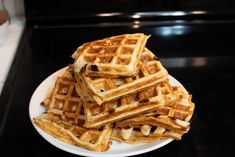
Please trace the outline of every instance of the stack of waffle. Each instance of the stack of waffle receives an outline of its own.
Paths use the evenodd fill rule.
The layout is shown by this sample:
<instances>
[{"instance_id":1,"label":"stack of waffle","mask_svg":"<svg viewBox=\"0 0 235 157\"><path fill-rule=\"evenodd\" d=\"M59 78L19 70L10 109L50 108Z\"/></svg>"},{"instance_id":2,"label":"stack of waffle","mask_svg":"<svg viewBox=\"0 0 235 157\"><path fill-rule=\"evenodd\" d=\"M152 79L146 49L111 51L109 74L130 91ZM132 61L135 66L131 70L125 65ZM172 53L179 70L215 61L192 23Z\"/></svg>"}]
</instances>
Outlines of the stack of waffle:
<instances>
[{"instance_id":1,"label":"stack of waffle","mask_svg":"<svg viewBox=\"0 0 235 157\"><path fill-rule=\"evenodd\" d=\"M76 145L96 151L104 151L108 150L111 144L111 139L129 143L151 142L167 138L181 139L182 135L188 132L190 126L190 122L194 109L194 104L191 100L191 95L187 94L182 87L175 86L171 86L168 80L168 75L167 71L153 53L145 47L146 41L150 37L140 33L128 34L111 37L83 44L73 53L74 64L67 69L63 75L58 77L53 89L48 95L42 104L47 109L46 113L34 119L35 124L48 133L65 142Z\"/></svg>"}]
</instances>

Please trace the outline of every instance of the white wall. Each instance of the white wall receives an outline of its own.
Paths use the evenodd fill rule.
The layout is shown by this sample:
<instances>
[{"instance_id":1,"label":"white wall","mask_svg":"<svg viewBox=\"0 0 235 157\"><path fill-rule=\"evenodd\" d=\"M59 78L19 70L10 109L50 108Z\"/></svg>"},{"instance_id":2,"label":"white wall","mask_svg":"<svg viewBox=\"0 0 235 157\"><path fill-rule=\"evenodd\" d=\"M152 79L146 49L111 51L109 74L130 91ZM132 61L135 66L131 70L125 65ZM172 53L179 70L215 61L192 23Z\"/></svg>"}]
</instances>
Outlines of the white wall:
<instances>
[{"instance_id":1,"label":"white wall","mask_svg":"<svg viewBox=\"0 0 235 157\"><path fill-rule=\"evenodd\" d=\"M8 12L9 12L9 13L11 17L14 16L22 16L20 17L24 16L24 0L1 0L4 2Z\"/></svg>"}]
</instances>

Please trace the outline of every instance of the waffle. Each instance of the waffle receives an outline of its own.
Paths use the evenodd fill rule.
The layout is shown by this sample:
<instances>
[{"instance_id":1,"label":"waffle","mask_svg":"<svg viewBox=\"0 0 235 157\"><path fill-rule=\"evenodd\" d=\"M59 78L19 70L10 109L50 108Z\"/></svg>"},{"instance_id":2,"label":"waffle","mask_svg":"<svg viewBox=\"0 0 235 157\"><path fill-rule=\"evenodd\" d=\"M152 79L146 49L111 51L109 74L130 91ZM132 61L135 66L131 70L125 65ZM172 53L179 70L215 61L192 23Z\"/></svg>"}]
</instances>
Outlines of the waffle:
<instances>
[{"instance_id":1,"label":"waffle","mask_svg":"<svg viewBox=\"0 0 235 157\"><path fill-rule=\"evenodd\" d=\"M93 151L104 151L108 150L111 144L111 140L110 142L109 139L111 132L111 127L109 126L105 126L105 127L98 130L99 129L87 129L83 127L78 125L74 125L62 119L61 118L61 117L51 113L45 113L38 117L33 119L34 123L40 128L52 136L66 143L74 145L78 145L78 146L86 148Z\"/></svg>"},{"instance_id":2,"label":"waffle","mask_svg":"<svg viewBox=\"0 0 235 157\"><path fill-rule=\"evenodd\" d=\"M53 87L49 92L46 97L41 104L44 108L45 107L48 111L49 107L52 108L52 106L54 106L58 104L53 105L53 104L56 100L56 103L58 103L57 98L56 98L58 94L58 97L62 97L66 95L71 95L71 92L73 92L73 97L76 99L78 96L76 92L76 91L72 90L75 88L73 87L76 83L76 81L73 74L69 71L69 68L67 68L64 72L57 77L56 82L55 82Z\"/></svg>"},{"instance_id":3,"label":"waffle","mask_svg":"<svg viewBox=\"0 0 235 157\"><path fill-rule=\"evenodd\" d=\"M42 104L47 109L47 113L44 114L34 119L35 124L43 130L58 139L64 142L71 144L78 145L85 148L96 151L104 151L108 149L110 144L109 138L111 133L111 127L107 125L101 128L93 129L88 129L83 126L85 122L84 110L82 102L80 98L77 94L75 88L76 81L67 68L65 72L62 76L58 77L55 83L54 88L50 91L48 95Z\"/></svg>"},{"instance_id":4,"label":"waffle","mask_svg":"<svg viewBox=\"0 0 235 157\"><path fill-rule=\"evenodd\" d=\"M84 123L84 114L83 109L82 102L75 89L76 82L74 78L68 70L66 70L64 74L62 76L58 77L56 81L53 89L46 98L43 103L46 108L47 108L47 112L52 113L58 115L60 115L62 119L64 119L68 120L72 123L75 124Z\"/></svg>"},{"instance_id":5,"label":"waffle","mask_svg":"<svg viewBox=\"0 0 235 157\"><path fill-rule=\"evenodd\" d=\"M151 115L151 114L155 115L165 115L169 117L177 120L178 119L182 121L188 122L190 121L194 111L195 105L192 101L192 95L186 93L184 89L183 88L179 86L174 86L176 87L172 87L176 96L176 101L173 103L171 103L160 108L156 108L156 109L151 111L153 112L148 114Z\"/></svg>"},{"instance_id":6,"label":"waffle","mask_svg":"<svg viewBox=\"0 0 235 157\"><path fill-rule=\"evenodd\" d=\"M85 68L85 73L87 76L110 77L129 76L134 75L137 64L140 53L142 52L149 36L145 36L144 34L140 33L134 34L125 34L111 37L100 40L95 41L86 43L79 47L72 56L75 60L74 64L76 73L79 73L84 66Z\"/></svg>"},{"instance_id":7,"label":"waffle","mask_svg":"<svg viewBox=\"0 0 235 157\"><path fill-rule=\"evenodd\" d=\"M143 52L141 54L139 60L139 62L136 74L130 77L114 78L107 78L89 77L84 75L86 74L82 73L75 73L75 76L78 82L79 80L83 86L89 88L83 91L89 90L88 95L94 99L98 104L101 104L105 102L115 100L123 96L140 91L157 84L158 83L167 80L168 76L168 74L166 70L154 55L153 53L146 48L145 48Z\"/></svg>"},{"instance_id":8,"label":"waffle","mask_svg":"<svg viewBox=\"0 0 235 157\"><path fill-rule=\"evenodd\" d=\"M191 100L191 95L185 93L181 87L173 87L174 92L177 97L175 102L168 104L156 109L149 113L142 115L130 118L116 123L115 127L112 132L111 137L113 139L129 143L148 142L155 141L159 140L163 138L172 138L180 140L183 134L187 133L190 127L190 120L192 116L194 109L194 104Z\"/></svg>"},{"instance_id":9,"label":"waffle","mask_svg":"<svg viewBox=\"0 0 235 157\"><path fill-rule=\"evenodd\" d=\"M167 103L171 103L175 100L175 96L174 93L167 92L166 88L171 86L164 84L168 84L167 82L163 82L159 84L149 88L147 90L126 96L114 101L105 103L101 105L99 105L95 102L88 101L84 101L84 108L86 123L85 121L85 126L89 128L92 127L97 127L109 123L137 115L139 114L148 112L162 106L167 102Z\"/></svg>"}]
</instances>

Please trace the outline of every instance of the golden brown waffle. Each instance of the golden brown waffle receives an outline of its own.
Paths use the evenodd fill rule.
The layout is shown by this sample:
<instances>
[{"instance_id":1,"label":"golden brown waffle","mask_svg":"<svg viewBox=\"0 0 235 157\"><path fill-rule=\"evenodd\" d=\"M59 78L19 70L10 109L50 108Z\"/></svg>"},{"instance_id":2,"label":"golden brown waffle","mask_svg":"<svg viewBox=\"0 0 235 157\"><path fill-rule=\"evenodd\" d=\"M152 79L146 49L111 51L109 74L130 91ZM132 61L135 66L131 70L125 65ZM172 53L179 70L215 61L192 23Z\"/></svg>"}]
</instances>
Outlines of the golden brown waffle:
<instances>
[{"instance_id":1,"label":"golden brown waffle","mask_svg":"<svg viewBox=\"0 0 235 157\"><path fill-rule=\"evenodd\" d=\"M55 83L53 90L52 90L44 101L44 106L48 106L46 107L48 111L49 112L58 115L60 115L62 119L66 119L75 124L82 123L84 123L84 114L81 100L77 93L75 89L76 82L73 76L66 70L64 74L62 76L58 77Z\"/></svg>"},{"instance_id":2,"label":"golden brown waffle","mask_svg":"<svg viewBox=\"0 0 235 157\"><path fill-rule=\"evenodd\" d=\"M110 142L109 139L111 132L111 128L110 126L106 126L102 128L98 129L87 129L79 125L74 125L66 121L61 119L61 117L51 113L45 113L38 117L33 119L34 123L40 128L52 136L66 143L72 144L73 145L77 145L84 148L95 151L104 151L108 150L111 144L111 140Z\"/></svg>"},{"instance_id":3,"label":"golden brown waffle","mask_svg":"<svg viewBox=\"0 0 235 157\"><path fill-rule=\"evenodd\" d=\"M73 94L75 98L79 96L77 94L73 87L76 82L76 81L73 74L70 71L69 73L69 68L65 68L67 69L61 74L60 73L56 80L56 81L53 86L53 87L49 92L46 97L41 104L44 108L45 107L48 111L49 107L53 107L52 102L52 96L53 98L53 102L55 101L56 97L56 95L60 95L63 96L71 93L71 91L76 93L73 93Z\"/></svg>"},{"instance_id":4,"label":"golden brown waffle","mask_svg":"<svg viewBox=\"0 0 235 157\"><path fill-rule=\"evenodd\" d=\"M45 100L44 99L43 106L47 108L47 113L44 114L34 119L35 124L40 127L40 128L54 137L63 141L70 144L78 145L85 148L96 151L104 151L109 149L110 142L109 139L111 132L111 127L107 125L101 128L95 129L88 129L83 126L85 122L84 110L81 99L77 94L75 88L76 81L71 73L66 69L65 73L61 76L58 77L56 81L53 89L49 93Z\"/></svg>"},{"instance_id":5,"label":"golden brown waffle","mask_svg":"<svg viewBox=\"0 0 235 157\"><path fill-rule=\"evenodd\" d=\"M153 109L151 114L149 112L149 115L152 115L150 114L156 115L165 115L174 119L178 119L187 122L189 122L193 114L194 108L195 108L195 104L192 101L192 95L188 94L184 91L183 87L177 86L173 86L175 87L172 87L174 92L176 96L176 101L173 103L166 105L165 106L160 108L156 108L154 111Z\"/></svg>"},{"instance_id":6,"label":"golden brown waffle","mask_svg":"<svg viewBox=\"0 0 235 157\"><path fill-rule=\"evenodd\" d=\"M74 65L75 69L75 73L79 73L84 66L85 68L85 74L88 76L109 77L130 76L134 74L135 72L138 60L140 54L143 50L147 41L148 37L141 33L134 34L125 34L111 37L100 40L95 41L86 43L81 46L76 50L72 57L75 59Z\"/></svg>"},{"instance_id":7,"label":"golden brown waffle","mask_svg":"<svg viewBox=\"0 0 235 157\"><path fill-rule=\"evenodd\" d=\"M86 101L84 103L84 109L86 120L85 125L87 128L101 126L105 124L114 122L123 119L134 116L139 114L148 112L165 104L165 98L168 104L175 100L175 96L174 93L170 96L170 92L166 92L166 87L171 87L163 84L168 84L167 82L163 82L150 88L144 91L140 92L136 94L131 94L114 101L105 103L101 105L98 105L98 104L94 102Z\"/></svg>"},{"instance_id":8,"label":"golden brown waffle","mask_svg":"<svg viewBox=\"0 0 235 157\"><path fill-rule=\"evenodd\" d=\"M75 76L78 82L82 84L76 86L80 86L82 85L84 86L84 90L83 91L87 93L88 97L93 97L93 98L98 104L102 104L104 102L115 100L116 100L122 96L137 92L142 91L160 82L166 81L168 77L168 74L166 70L154 55L153 53L146 48L145 49L142 53L141 53L138 66L137 71L134 75L130 77L114 78L104 78L92 77L88 77L83 73L75 73ZM78 93L82 92L78 87Z\"/></svg>"},{"instance_id":9,"label":"golden brown waffle","mask_svg":"<svg viewBox=\"0 0 235 157\"><path fill-rule=\"evenodd\" d=\"M191 95L185 93L181 87L173 87L174 92L177 96L176 101L173 103L167 104L166 106L158 108L149 113L142 115L134 117L121 121L117 122L113 131L111 135L111 138L129 143L144 142L150 142L154 140L158 140L164 138L174 138L179 140L184 133L187 133L190 127L190 120L192 116L194 109L194 104L191 100Z\"/></svg>"}]
</instances>

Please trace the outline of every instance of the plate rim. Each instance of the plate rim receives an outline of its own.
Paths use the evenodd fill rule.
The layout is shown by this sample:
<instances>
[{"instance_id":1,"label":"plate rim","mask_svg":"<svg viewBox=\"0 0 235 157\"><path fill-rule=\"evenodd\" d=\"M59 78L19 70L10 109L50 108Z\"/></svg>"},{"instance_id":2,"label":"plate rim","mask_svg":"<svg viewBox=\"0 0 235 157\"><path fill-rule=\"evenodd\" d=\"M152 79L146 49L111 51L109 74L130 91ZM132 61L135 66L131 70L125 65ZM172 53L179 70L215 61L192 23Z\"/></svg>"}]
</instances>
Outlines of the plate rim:
<instances>
[{"instance_id":1,"label":"plate rim","mask_svg":"<svg viewBox=\"0 0 235 157\"><path fill-rule=\"evenodd\" d=\"M32 120L34 119L33 115L32 110L33 112L33 106L35 106L36 105L32 105L33 101L35 98L38 92L43 86L45 84L48 82L52 82L53 80L55 83L56 78L64 72L67 67L68 66L65 67L60 69L51 74L40 83L34 91L30 99L29 106L29 117L31 122L33 126L36 130L47 142L60 149L67 152L78 155L87 156L106 157L110 156L114 157L127 156L131 156L146 153L160 148L168 144L174 140L173 138L164 139L159 143L156 145L151 146L147 148L133 151L129 152L125 152L116 154L117 153L113 154L108 152L100 152L90 151L78 146L76 146L69 144L63 142L55 138L49 134L48 134L34 124ZM175 82L176 85L181 86L182 86L186 93L187 91L185 88L179 81L169 74L168 75L168 79L173 82ZM79 148L79 149L83 149L90 152L80 151L76 149L73 149L73 147ZM50 89L50 87L46 87L48 88L49 91ZM155 143L159 142L160 141L156 141ZM38 104L40 105L40 101ZM127 143L122 143L125 144Z\"/></svg>"}]
</instances>

